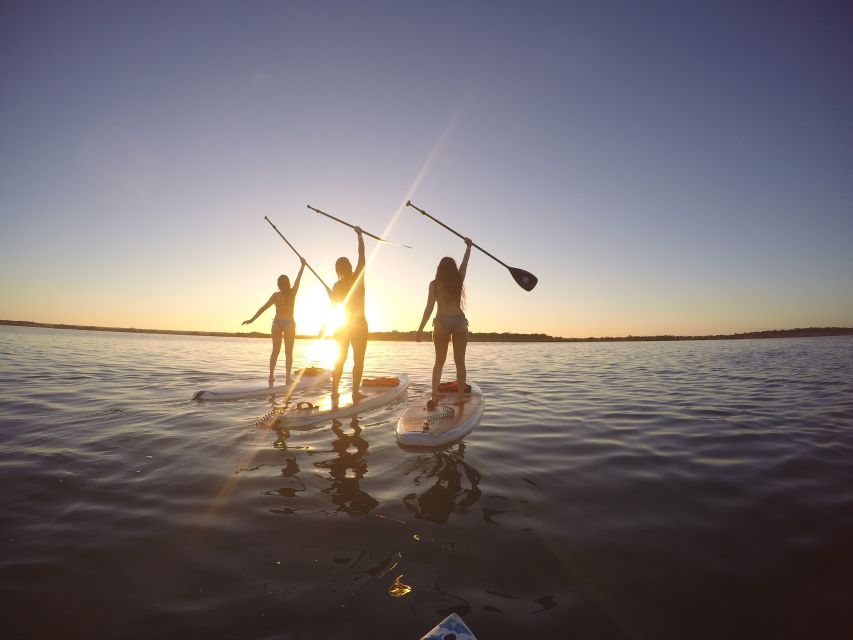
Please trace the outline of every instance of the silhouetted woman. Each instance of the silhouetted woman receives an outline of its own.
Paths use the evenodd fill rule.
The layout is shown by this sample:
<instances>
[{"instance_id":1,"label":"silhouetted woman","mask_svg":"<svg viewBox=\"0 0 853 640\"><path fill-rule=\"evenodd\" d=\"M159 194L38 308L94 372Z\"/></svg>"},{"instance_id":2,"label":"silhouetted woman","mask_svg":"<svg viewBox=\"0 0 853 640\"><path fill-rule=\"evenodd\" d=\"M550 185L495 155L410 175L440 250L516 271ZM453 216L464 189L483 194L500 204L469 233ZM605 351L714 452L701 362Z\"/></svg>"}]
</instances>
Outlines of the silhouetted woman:
<instances>
[{"instance_id":1,"label":"silhouetted woman","mask_svg":"<svg viewBox=\"0 0 853 640\"><path fill-rule=\"evenodd\" d=\"M358 237L358 262L354 272L349 258L341 257L334 263L338 279L331 289L326 288L332 303L343 304L344 322L334 335L338 343L338 357L333 370L332 389L332 398L337 399L339 395L339 385L350 344L352 348L353 358L352 383L352 397L354 402L366 396L360 393L360 387L368 338L368 327L365 315L365 287L364 283L365 251L361 227L354 227Z\"/></svg>"},{"instance_id":2,"label":"silhouetted woman","mask_svg":"<svg viewBox=\"0 0 853 640\"><path fill-rule=\"evenodd\" d=\"M279 275L277 282L279 291L274 292L269 299L256 313L251 319L244 321L243 325L250 324L272 305L276 305L276 313L271 325L272 350L269 367L269 383L271 387L274 382L274 373L283 338L285 345L286 367L286 382L290 384L293 348L296 334L294 315L294 304L296 295L306 263L302 258L302 263L292 288L289 279L286 275Z\"/></svg>"},{"instance_id":3,"label":"silhouetted woman","mask_svg":"<svg viewBox=\"0 0 853 640\"><path fill-rule=\"evenodd\" d=\"M452 339L457 382L457 404L463 404L466 377L465 354L468 338L468 322L463 312L464 290L463 285L471 250L472 242L469 238L465 238L466 249L461 263L458 268L454 258L444 257L439 262L434 280L429 283L428 298L422 319L416 335L416 340L420 342L423 329L437 304L436 316L433 322L433 339L435 350L435 361L432 377L432 396L426 407L432 409L439 401L438 390L449 344Z\"/></svg>"}]
</instances>

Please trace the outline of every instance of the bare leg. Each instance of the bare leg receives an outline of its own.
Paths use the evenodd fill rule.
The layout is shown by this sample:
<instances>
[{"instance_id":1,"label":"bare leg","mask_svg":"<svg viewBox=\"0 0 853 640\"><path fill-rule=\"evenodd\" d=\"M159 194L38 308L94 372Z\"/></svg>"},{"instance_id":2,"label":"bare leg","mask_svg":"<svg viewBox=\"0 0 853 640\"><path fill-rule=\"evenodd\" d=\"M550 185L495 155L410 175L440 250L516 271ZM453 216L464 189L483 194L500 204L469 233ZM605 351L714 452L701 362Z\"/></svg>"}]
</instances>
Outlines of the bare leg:
<instances>
[{"instance_id":1,"label":"bare leg","mask_svg":"<svg viewBox=\"0 0 853 640\"><path fill-rule=\"evenodd\" d=\"M452 335L454 359L457 375L457 404L463 404L465 399L465 389L467 370L466 372L465 355L468 338L467 331L455 331Z\"/></svg>"},{"instance_id":2,"label":"bare leg","mask_svg":"<svg viewBox=\"0 0 853 640\"><path fill-rule=\"evenodd\" d=\"M333 368L332 385L332 398L337 399L339 392L339 385L350 342L350 337L348 328L342 328L336 336L338 347L338 357Z\"/></svg>"},{"instance_id":3,"label":"bare leg","mask_svg":"<svg viewBox=\"0 0 853 640\"><path fill-rule=\"evenodd\" d=\"M441 381L441 377L448 349L450 336L436 323L433 332L433 339L435 350L435 363L433 368L432 381L432 400L437 402L439 398L439 393L438 389Z\"/></svg>"},{"instance_id":4,"label":"bare leg","mask_svg":"<svg viewBox=\"0 0 853 640\"><path fill-rule=\"evenodd\" d=\"M353 382L352 391L353 400L355 401L367 397L360 392L360 388L368 339L368 332L366 322L363 327L359 327L353 331L351 338L353 353L353 365L352 378Z\"/></svg>"},{"instance_id":5,"label":"bare leg","mask_svg":"<svg viewBox=\"0 0 853 640\"><path fill-rule=\"evenodd\" d=\"M272 386L274 382L274 374L277 361L280 352L282 339L282 333L278 330L274 328L271 332L272 344L272 349L269 366L269 385Z\"/></svg>"},{"instance_id":6,"label":"bare leg","mask_svg":"<svg viewBox=\"0 0 853 640\"><path fill-rule=\"evenodd\" d=\"M293 359L293 351L296 333L295 324L291 324L284 332L284 341L286 361L286 379L288 383L290 382Z\"/></svg>"}]
</instances>

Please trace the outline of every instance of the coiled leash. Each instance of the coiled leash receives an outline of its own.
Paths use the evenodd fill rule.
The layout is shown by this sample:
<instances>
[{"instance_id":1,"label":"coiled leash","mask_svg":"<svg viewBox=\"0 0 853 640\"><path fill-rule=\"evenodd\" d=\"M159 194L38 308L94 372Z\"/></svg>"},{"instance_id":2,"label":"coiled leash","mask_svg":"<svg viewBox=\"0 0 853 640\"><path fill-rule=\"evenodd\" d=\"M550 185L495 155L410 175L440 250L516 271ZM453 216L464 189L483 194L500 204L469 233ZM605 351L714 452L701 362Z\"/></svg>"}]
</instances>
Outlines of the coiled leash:
<instances>
[{"instance_id":1,"label":"coiled leash","mask_svg":"<svg viewBox=\"0 0 853 640\"><path fill-rule=\"evenodd\" d=\"M429 432L431 424L437 421L451 417L455 415L455 409L449 405L444 405L439 411L426 417L423 424L423 432Z\"/></svg>"}]
</instances>

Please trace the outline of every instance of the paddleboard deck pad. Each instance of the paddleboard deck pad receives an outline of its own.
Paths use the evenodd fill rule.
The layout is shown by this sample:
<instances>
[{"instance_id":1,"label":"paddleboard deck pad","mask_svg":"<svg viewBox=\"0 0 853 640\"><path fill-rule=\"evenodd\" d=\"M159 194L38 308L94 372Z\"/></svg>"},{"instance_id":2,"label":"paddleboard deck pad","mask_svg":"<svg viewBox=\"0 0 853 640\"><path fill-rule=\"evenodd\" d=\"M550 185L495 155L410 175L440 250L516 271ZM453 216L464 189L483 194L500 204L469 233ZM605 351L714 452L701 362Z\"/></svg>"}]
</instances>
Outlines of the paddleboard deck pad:
<instances>
[{"instance_id":1,"label":"paddleboard deck pad","mask_svg":"<svg viewBox=\"0 0 853 640\"><path fill-rule=\"evenodd\" d=\"M312 400L299 402L289 406L279 414L277 422L279 426L288 428L308 426L323 421L348 417L389 404L405 392L409 385L409 377L405 374L375 379L363 379L360 391L365 397L354 403L352 398L351 390L341 390L338 398L333 400L330 392ZM371 380L376 380L376 384L371 384Z\"/></svg>"},{"instance_id":2,"label":"paddleboard deck pad","mask_svg":"<svg viewBox=\"0 0 853 640\"><path fill-rule=\"evenodd\" d=\"M446 640L451 637L457 640L477 640L473 633L458 614L452 613L426 634L419 640Z\"/></svg>"},{"instance_id":3,"label":"paddleboard deck pad","mask_svg":"<svg viewBox=\"0 0 853 640\"><path fill-rule=\"evenodd\" d=\"M398 421L396 432L398 442L404 446L432 447L441 446L453 442L470 433L480 420L484 409L484 399L482 391L476 383L470 383L466 386L465 401L461 406L456 404L457 394L455 390L445 391L448 387L444 385L439 387L439 403L433 408L427 408L427 403L431 397L429 393L414 400L406 409Z\"/></svg>"},{"instance_id":4,"label":"paddleboard deck pad","mask_svg":"<svg viewBox=\"0 0 853 640\"><path fill-rule=\"evenodd\" d=\"M329 370L313 367L309 367L292 373L290 384L271 385L260 381L257 384L198 391L193 396L193 400L204 401L226 401L257 397L265 397L275 395L290 395L296 391L313 387L329 382L331 374Z\"/></svg>"}]
</instances>

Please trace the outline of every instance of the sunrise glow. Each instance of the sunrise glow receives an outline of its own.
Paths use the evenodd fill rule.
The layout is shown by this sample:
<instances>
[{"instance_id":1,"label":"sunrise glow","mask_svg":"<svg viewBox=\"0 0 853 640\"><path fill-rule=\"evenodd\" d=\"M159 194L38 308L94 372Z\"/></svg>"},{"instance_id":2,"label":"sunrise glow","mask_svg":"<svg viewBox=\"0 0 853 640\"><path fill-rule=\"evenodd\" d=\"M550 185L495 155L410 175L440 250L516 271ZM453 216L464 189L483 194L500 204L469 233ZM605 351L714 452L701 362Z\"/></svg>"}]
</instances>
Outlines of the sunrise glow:
<instances>
[{"instance_id":1,"label":"sunrise glow","mask_svg":"<svg viewBox=\"0 0 853 640\"><path fill-rule=\"evenodd\" d=\"M785 38L751 42L738 54L699 47L694 55L665 55L667 43L682 42L674 21L650 22L662 45L649 48L641 29L603 47L613 29L589 32L566 2L546 21L513 3L512 30L490 30L508 17L495 9L477 17L478 37L450 38L440 54L416 47L381 56L389 14L377 10L368 41L347 41L364 31L344 29L322 56L293 56L315 46L313 31L296 28L298 18L281 19L287 38L251 37L229 54L230 64L208 64L204 47L245 36L231 19L209 25L218 36L202 39L198 51L167 38L160 56L151 56L133 21L117 20L112 27L138 45L115 51L107 29L77 32L111 16L81 22L47 19L55 2L19 13L35 12L11 37L4 101L4 243L0 252L0 319L142 329L268 333L272 311L245 328L242 323L269 299L279 273L295 278L300 260L264 220L265 215L329 285L337 257L357 258L353 230L305 209L308 201L393 243L366 238L366 314L370 331L412 331L419 321L438 259L464 253L461 240L404 205L409 199L512 266L537 274L536 291L521 291L502 266L475 250L465 282L472 332L544 333L564 337L728 333L776 328L849 325L853 307L851 288L850 145L844 143L850 113L842 108L847 67L825 37L834 27L814 13L814 56L784 47ZM316 336L327 323L329 298L313 273L305 271L294 311L298 335ZM62 46L32 25L52 26L66 38ZM546 32L549 46L529 46L525 34ZM271 14L319 10L273 3ZM153 7L144 11L154 34L162 26ZM431 11L427 5L408 5L399 12ZM792 76L811 90L791 92ZM102 45L111 55L91 56ZM686 87L684 78L706 78ZM282 17L272 14L263 29Z\"/></svg>"}]
</instances>

